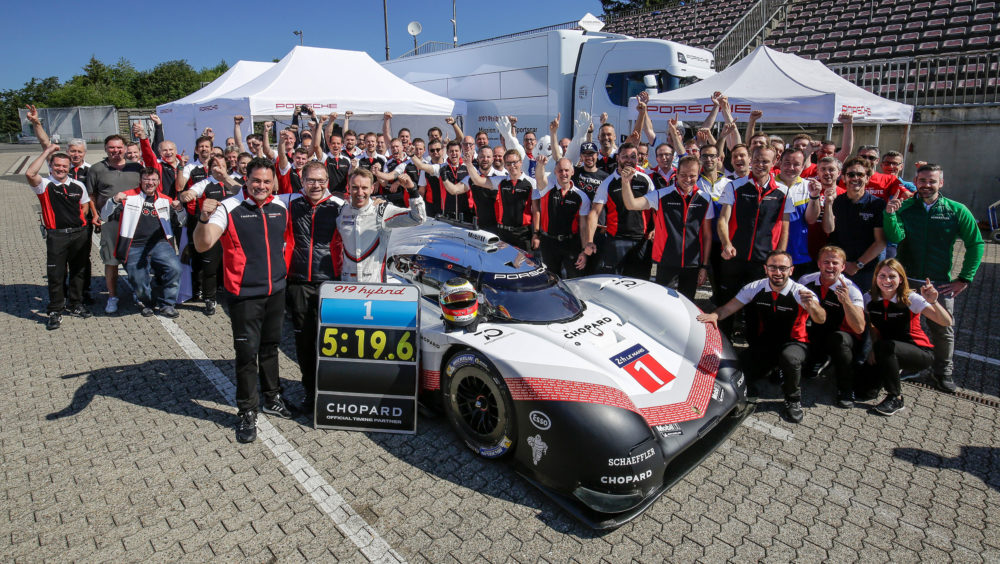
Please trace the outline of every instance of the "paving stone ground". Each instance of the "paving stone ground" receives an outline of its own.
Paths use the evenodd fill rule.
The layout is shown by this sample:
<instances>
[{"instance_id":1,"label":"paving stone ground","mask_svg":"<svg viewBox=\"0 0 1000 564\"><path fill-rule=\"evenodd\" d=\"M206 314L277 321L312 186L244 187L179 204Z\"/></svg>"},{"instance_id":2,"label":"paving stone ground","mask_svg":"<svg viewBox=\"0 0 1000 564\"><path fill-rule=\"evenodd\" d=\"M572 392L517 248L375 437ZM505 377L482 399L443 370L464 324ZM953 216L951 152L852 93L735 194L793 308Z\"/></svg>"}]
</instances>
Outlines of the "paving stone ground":
<instances>
[{"instance_id":1,"label":"paving stone ground","mask_svg":"<svg viewBox=\"0 0 1000 564\"><path fill-rule=\"evenodd\" d=\"M903 387L908 409L893 418L878 418L861 407L845 411L834 407L831 377L805 383L806 418L801 425L786 424L778 414L778 388L765 389L765 400L746 425L638 519L612 532L596 533L582 527L501 463L484 462L460 445L443 419L421 416L417 436L315 430L300 421L269 421L319 474L404 560L429 562L508 561L831 562L1000 561L1000 411L987 403L998 400L997 365L956 355L956 380L971 399L946 395L917 384ZM37 202L21 177L0 177L0 335L0 459L3 473L0 551L8 561L71 560L104 561L366 561L365 555L264 444L240 445L234 441L232 398L223 397L156 318L142 318L129 298L115 316L98 313L88 321L67 317L60 331L45 331L44 244L37 229ZM976 283L957 301L958 351L999 359L1000 245L990 244ZM195 306L183 306L177 324L230 381L233 375L231 333L226 311L206 319ZM284 386L294 402L302 396L291 340L282 342L281 369ZM103 288L102 270L94 250L94 289ZM0 175L14 162L13 154L0 153Z\"/></svg>"}]
</instances>

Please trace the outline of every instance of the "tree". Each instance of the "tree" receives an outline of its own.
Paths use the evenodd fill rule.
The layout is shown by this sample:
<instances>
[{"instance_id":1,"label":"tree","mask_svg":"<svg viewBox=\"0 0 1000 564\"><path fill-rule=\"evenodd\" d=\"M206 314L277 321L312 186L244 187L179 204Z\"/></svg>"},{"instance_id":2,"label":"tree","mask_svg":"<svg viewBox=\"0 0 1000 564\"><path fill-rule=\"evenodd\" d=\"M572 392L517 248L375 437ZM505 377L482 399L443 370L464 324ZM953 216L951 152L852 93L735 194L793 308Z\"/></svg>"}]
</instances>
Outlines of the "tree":
<instances>
[{"instance_id":1,"label":"tree","mask_svg":"<svg viewBox=\"0 0 1000 564\"><path fill-rule=\"evenodd\" d=\"M151 107L180 98L197 90L201 87L200 75L184 60L174 60L159 64L154 69L143 74L136 88L136 93L139 105L145 107Z\"/></svg>"},{"instance_id":2,"label":"tree","mask_svg":"<svg viewBox=\"0 0 1000 564\"><path fill-rule=\"evenodd\" d=\"M225 60L221 60L218 64L213 67L202 68L199 72L199 79L202 84L206 84L213 81L230 69Z\"/></svg>"},{"instance_id":3,"label":"tree","mask_svg":"<svg viewBox=\"0 0 1000 564\"><path fill-rule=\"evenodd\" d=\"M16 133L21 131L21 124L18 112L18 108L22 108L27 104L38 104L45 105L51 93L59 88L58 78L53 76L40 80L34 77L20 89L15 90L11 89L0 91L0 132L7 133Z\"/></svg>"},{"instance_id":4,"label":"tree","mask_svg":"<svg viewBox=\"0 0 1000 564\"><path fill-rule=\"evenodd\" d=\"M604 11L605 15L615 15L635 10L648 10L665 7L670 4L677 4L677 0L601 0L602 7Z\"/></svg>"}]
</instances>

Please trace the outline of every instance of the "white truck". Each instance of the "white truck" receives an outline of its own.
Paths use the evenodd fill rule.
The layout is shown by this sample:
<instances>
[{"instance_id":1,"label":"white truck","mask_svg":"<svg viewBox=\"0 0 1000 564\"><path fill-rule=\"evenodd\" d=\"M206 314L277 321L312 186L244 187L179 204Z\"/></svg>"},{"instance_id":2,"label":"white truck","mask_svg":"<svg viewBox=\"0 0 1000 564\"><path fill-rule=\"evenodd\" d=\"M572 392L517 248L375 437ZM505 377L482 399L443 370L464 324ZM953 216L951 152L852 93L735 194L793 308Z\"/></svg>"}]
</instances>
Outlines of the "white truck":
<instances>
[{"instance_id":1,"label":"white truck","mask_svg":"<svg viewBox=\"0 0 1000 564\"><path fill-rule=\"evenodd\" d=\"M599 116L605 111L623 141L633 124L629 116L628 99L645 90L651 93L669 91L715 74L713 54L709 51L663 40L581 30L554 30L485 40L433 53L405 57L382 63L385 68L409 82L431 92L468 103L462 129L469 136L485 130L494 144L500 139L495 124L499 116L516 115L518 135L533 130L539 138L548 134L548 124L558 113L562 115L559 137L573 137L575 120L581 111L589 113L594 123L599 126Z\"/></svg>"}]
</instances>

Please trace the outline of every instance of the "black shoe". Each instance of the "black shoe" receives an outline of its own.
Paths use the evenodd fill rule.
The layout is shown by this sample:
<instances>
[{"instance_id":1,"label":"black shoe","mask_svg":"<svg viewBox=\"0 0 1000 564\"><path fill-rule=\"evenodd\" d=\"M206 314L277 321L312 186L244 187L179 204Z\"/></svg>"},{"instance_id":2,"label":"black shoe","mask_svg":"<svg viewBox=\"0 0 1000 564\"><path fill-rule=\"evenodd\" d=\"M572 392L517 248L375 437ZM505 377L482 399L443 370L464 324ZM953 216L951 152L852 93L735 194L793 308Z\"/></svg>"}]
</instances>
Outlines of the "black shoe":
<instances>
[{"instance_id":1,"label":"black shoe","mask_svg":"<svg viewBox=\"0 0 1000 564\"><path fill-rule=\"evenodd\" d=\"M146 317L150 317L154 315L154 310L148 306L144 305L140 311L141 316Z\"/></svg>"},{"instance_id":2,"label":"black shoe","mask_svg":"<svg viewBox=\"0 0 1000 564\"><path fill-rule=\"evenodd\" d=\"M265 401L261 411L266 414L288 419L292 419L294 415L292 411L280 395L275 395L273 399Z\"/></svg>"},{"instance_id":3,"label":"black shoe","mask_svg":"<svg viewBox=\"0 0 1000 564\"><path fill-rule=\"evenodd\" d=\"M194 292L192 297L192 301L202 301L203 297L203 294L201 290L199 290Z\"/></svg>"},{"instance_id":4,"label":"black shoe","mask_svg":"<svg viewBox=\"0 0 1000 564\"><path fill-rule=\"evenodd\" d=\"M807 379L811 379L818 378L825 369L829 366L831 361L829 355L821 360L809 366L804 372L803 376Z\"/></svg>"},{"instance_id":5,"label":"black shoe","mask_svg":"<svg viewBox=\"0 0 1000 564\"><path fill-rule=\"evenodd\" d=\"M855 393L855 402L869 402L874 400L878 398L880 389L872 389L870 390L861 391Z\"/></svg>"},{"instance_id":6,"label":"black shoe","mask_svg":"<svg viewBox=\"0 0 1000 564\"><path fill-rule=\"evenodd\" d=\"M236 438L239 443L250 443L255 441L257 437L256 421L257 417L255 410L249 410L238 414L239 421L236 430Z\"/></svg>"},{"instance_id":7,"label":"black shoe","mask_svg":"<svg viewBox=\"0 0 1000 564\"><path fill-rule=\"evenodd\" d=\"M60 328L62 318L62 314L57 312L53 312L48 315L48 319L46 323L46 330L54 330Z\"/></svg>"},{"instance_id":8,"label":"black shoe","mask_svg":"<svg viewBox=\"0 0 1000 564\"><path fill-rule=\"evenodd\" d=\"M173 306L167 305L160 308L156 311L157 314L163 317L170 319L174 319L179 317L179 313Z\"/></svg>"},{"instance_id":9,"label":"black shoe","mask_svg":"<svg viewBox=\"0 0 1000 564\"><path fill-rule=\"evenodd\" d=\"M956 393L957 387L951 375L944 376L938 375L933 375L933 381L936 388L941 391L951 394Z\"/></svg>"},{"instance_id":10,"label":"black shoe","mask_svg":"<svg viewBox=\"0 0 1000 564\"><path fill-rule=\"evenodd\" d=\"M215 300L210 300L205 300L205 303L203 311L204 315L209 316L213 316L216 312L216 308L217 304Z\"/></svg>"},{"instance_id":11,"label":"black shoe","mask_svg":"<svg viewBox=\"0 0 1000 564\"><path fill-rule=\"evenodd\" d=\"M784 416L792 423L800 423L803 418L803 413L802 406L800 401L794 401L786 400L783 412Z\"/></svg>"},{"instance_id":12,"label":"black shoe","mask_svg":"<svg viewBox=\"0 0 1000 564\"><path fill-rule=\"evenodd\" d=\"M896 397L889 395L883 401L873 408L876 413L885 416L890 416L905 409L902 397Z\"/></svg>"},{"instance_id":13,"label":"black shoe","mask_svg":"<svg viewBox=\"0 0 1000 564\"><path fill-rule=\"evenodd\" d=\"M92 317L93 314L85 307L78 305L65 311L69 315L85 319Z\"/></svg>"},{"instance_id":14,"label":"black shoe","mask_svg":"<svg viewBox=\"0 0 1000 564\"><path fill-rule=\"evenodd\" d=\"M838 392L838 398L836 402L837 407L845 409L849 409L855 406L855 397L854 392Z\"/></svg>"}]
</instances>

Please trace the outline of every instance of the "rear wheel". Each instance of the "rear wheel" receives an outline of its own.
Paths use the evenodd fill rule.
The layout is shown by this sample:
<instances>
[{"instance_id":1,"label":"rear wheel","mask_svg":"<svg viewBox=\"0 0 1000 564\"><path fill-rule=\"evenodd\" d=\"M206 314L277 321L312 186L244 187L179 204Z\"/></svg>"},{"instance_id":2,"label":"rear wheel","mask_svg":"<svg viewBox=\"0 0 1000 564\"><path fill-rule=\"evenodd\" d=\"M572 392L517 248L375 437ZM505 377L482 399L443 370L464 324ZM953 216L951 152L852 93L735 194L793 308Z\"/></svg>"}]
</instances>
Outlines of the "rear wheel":
<instances>
[{"instance_id":1,"label":"rear wheel","mask_svg":"<svg viewBox=\"0 0 1000 564\"><path fill-rule=\"evenodd\" d=\"M458 354L450 358L443 375L442 389L446 415L459 436L474 452L485 458L499 458L512 451L516 435L512 400L503 380L481 354L469 351Z\"/></svg>"}]
</instances>

